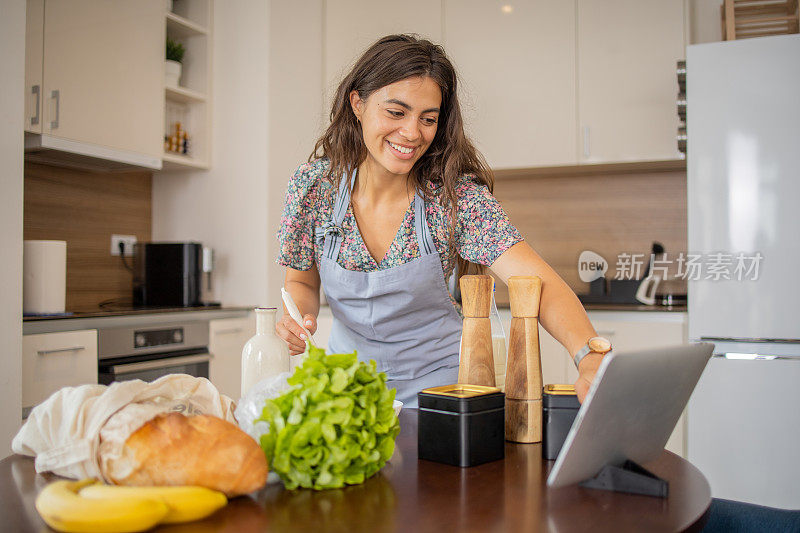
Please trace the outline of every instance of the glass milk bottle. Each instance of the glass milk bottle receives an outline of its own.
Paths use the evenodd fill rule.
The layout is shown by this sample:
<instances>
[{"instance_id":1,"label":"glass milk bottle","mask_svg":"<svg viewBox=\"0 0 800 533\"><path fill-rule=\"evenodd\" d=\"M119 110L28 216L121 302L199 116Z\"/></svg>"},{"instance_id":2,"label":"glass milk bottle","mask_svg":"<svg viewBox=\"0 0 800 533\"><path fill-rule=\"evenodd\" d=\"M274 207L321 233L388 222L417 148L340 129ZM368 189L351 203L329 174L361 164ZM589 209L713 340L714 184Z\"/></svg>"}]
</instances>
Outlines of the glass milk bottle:
<instances>
[{"instance_id":1,"label":"glass milk bottle","mask_svg":"<svg viewBox=\"0 0 800 533\"><path fill-rule=\"evenodd\" d=\"M245 345L242 352L242 370L241 395L244 396L253 385L263 379L271 377L290 370L290 363L288 345L278 337L275 330L277 308L256 308L256 334Z\"/></svg>"},{"instance_id":2,"label":"glass milk bottle","mask_svg":"<svg viewBox=\"0 0 800 533\"><path fill-rule=\"evenodd\" d=\"M506 350L506 339L504 330L495 299L495 293L493 290L490 316L491 322L493 357L495 372L495 382L497 387L504 391L504 385L506 370L507 351Z\"/></svg>"}]
</instances>

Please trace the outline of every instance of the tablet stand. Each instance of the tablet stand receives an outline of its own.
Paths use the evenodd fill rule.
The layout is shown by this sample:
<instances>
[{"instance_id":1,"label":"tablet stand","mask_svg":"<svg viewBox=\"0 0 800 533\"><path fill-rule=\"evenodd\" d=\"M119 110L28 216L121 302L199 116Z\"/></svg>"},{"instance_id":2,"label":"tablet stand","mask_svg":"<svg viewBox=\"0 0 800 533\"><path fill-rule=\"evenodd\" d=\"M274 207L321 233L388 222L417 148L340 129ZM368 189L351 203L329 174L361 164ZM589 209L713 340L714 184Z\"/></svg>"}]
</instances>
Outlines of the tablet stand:
<instances>
[{"instance_id":1,"label":"tablet stand","mask_svg":"<svg viewBox=\"0 0 800 533\"><path fill-rule=\"evenodd\" d=\"M615 491L665 498L668 496L668 482L656 476L633 461L627 460L621 466L608 464L595 477L580 483L580 486L595 489Z\"/></svg>"}]
</instances>

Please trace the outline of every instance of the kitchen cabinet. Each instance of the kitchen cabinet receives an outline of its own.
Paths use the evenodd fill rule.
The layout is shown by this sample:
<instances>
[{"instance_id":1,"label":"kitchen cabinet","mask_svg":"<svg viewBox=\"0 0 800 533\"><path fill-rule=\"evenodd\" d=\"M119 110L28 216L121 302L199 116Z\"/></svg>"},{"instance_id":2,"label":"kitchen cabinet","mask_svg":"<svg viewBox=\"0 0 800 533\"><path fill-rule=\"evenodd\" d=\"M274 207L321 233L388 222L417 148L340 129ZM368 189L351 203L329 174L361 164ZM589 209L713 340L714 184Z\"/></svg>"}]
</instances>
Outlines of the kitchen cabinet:
<instances>
[{"instance_id":1,"label":"kitchen cabinet","mask_svg":"<svg viewBox=\"0 0 800 533\"><path fill-rule=\"evenodd\" d=\"M163 0L143 0L132 2L125 0L29 0L27 4L26 69L26 131L42 135L26 141L26 148L36 147L53 148L101 157L110 150L117 152L121 160L135 161L142 166L160 167L163 141L160 135L164 118L164 45L165 33Z\"/></svg>"},{"instance_id":2,"label":"kitchen cabinet","mask_svg":"<svg viewBox=\"0 0 800 533\"><path fill-rule=\"evenodd\" d=\"M468 134L493 168L507 168L575 164L577 145L576 125L575 32L575 2L557 2L536 0L509 5L481 0L444 0L444 45L460 76L461 89L459 94Z\"/></svg>"},{"instance_id":3,"label":"kitchen cabinet","mask_svg":"<svg viewBox=\"0 0 800 533\"><path fill-rule=\"evenodd\" d=\"M209 379L221 393L226 395L238 402L241 395L241 356L244 345L255 333L255 323L254 314L250 313L247 317L215 319L209 321L209 352L213 355L209 367Z\"/></svg>"},{"instance_id":4,"label":"kitchen cabinet","mask_svg":"<svg viewBox=\"0 0 800 533\"><path fill-rule=\"evenodd\" d=\"M680 345L687 342L686 322L686 313L647 311L638 312L634 311L625 312L605 311L589 311L588 316L598 335L608 338L612 342L613 350L627 352L660 347ZM567 382L572 383L578 378L577 370L569 357L565 369Z\"/></svg>"},{"instance_id":5,"label":"kitchen cabinet","mask_svg":"<svg viewBox=\"0 0 800 533\"><path fill-rule=\"evenodd\" d=\"M676 62L685 58L684 2L677 0L577 0L577 96L580 145L579 163L597 163L680 159L675 137L679 122L675 105L677 93Z\"/></svg>"},{"instance_id":6,"label":"kitchen cabinet","mask_svg":"<svg viewBox=\"0 0 800 533\"><path fill-rule=\"evenodd\" d=\"M25 79L25 118L24 131L41 134L43 121L42 116L42 81L44 14L44 0L27 0L26 9Z\"/></svg>"},{"instance_id":7,"label":"kitchen cabinet","mask_svg":"<svg viewBox=\"0 0 800 533\"><path fill-rule=\"evenodd\" d=\"M328 0L324 2L323 63L324 116L327 117L331 107L331 99L340 82L358 58L373 42L386 35L400 33L414 33L438 43L442 40L442 17L441 0L406 0L402 5L386 0L379 0L368 2L361 0Z\"/></svg>"},{"instance_id":8,"label":"kitchen cabinet","mask_svg":"<svg viewBox=\"0 0 800 533\"><path fill-rule=\"evenodd\" d=\"M626 352L678 345L687 343L687 317L685 313L660 312L623 312L590 311L588 315L598 334L611 340L615 351ZM686 414L684 410L665 448L685 458L686 454L685 436L686 432ZM577 371L571 361L567 368L568 382L573 383L577 378Z\"/></svg>"},{"instance_id":9,"label":"kitchen cabinet","mask_svg":"<svg viewBox=\"0 0 800 533\"><path fill-rule=\"evenodd\" d=\"M64 332L23 335L22 346L22 399L23 417L33 407L46 399L53 393L63 387L98 383L98 362L97 339L97 329Z\"/></svg>"},{"instance_id":10,"label":"kitchen cabinet","mask_svg":"<svg viewBox=\"0 0 800 533\"><path fill-rule=\"evenodd\" d=\"M329 338L332 330L333 320L332 312L326 304L325 306L321 306L319 314L317 318L317 329L313 336L319 347L327 349Z\"/></svg>"},{"instance_id":11,"label":"kitchen cabinet","mask_svg":"<svg viewBox=\"0 0 800 533\"><path fill-rule=\"evenodd\" d=\"M504 5L497 2L444 0L444 44L460 75L462 90L460 96L468 132L493 169L675 159L680 157L675 140L678 124L675 103L678 90L675 72L676 61L684 57L684 3L677 0L579 0L572 2L533 1Z\"/></svg>"}]
</instances>

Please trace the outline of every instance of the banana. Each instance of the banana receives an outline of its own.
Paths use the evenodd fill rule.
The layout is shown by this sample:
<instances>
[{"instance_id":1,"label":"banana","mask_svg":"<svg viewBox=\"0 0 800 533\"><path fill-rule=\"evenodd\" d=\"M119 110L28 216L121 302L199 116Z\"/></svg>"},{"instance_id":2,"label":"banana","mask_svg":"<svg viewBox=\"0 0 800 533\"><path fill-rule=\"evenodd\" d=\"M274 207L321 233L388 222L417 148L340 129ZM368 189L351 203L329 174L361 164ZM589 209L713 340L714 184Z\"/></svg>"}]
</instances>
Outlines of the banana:
<instances>
[{"instance_id":1,"label":"banana","mask_svg":"<svg viewBox=\"0 0 800 533\"><path fill-rule=\"evenodd\" d=\"M169 511L161 523L182 523L201 519L208 516L227 504L227 498L223 493L199 486L154 486L142 487L95 484L88 486L80 491L80 496L89 499L97 499L129 497L134 498L160 499L168 506Z\"/></svg>"},{"instance_id":2,"label":"banana","mask_svg":"<svg viewBox=\"0 0 800 533\"><path fill-rule=\"evenodd\" d=\"M161 522L168 512L168 506L159 498L134 497L126 496L96 500L81 497L78 493L82 488L97 483L95 479L85 479L80 481L56 481L46 486L36 499L35 506L40 515L49 526L58 531L70 533L99 533L110 532L129 533L147 530Z\"/></svg>"}]
</instances>

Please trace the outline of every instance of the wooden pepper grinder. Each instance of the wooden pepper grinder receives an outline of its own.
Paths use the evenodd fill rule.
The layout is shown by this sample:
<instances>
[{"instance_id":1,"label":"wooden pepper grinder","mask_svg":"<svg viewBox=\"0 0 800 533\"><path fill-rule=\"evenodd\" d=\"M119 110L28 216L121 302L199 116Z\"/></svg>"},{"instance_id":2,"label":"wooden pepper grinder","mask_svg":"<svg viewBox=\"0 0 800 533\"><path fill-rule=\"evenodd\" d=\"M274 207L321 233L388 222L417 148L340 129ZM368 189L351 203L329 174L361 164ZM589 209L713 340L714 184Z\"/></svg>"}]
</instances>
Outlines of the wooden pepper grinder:
<instances>
[{"instance_id":1,"label":"wooden pepper grinder","mask_svg":"<svg viewBox=\"0 0 800 533\"><path fill-rule=\"evenodd\" d=\"M541 363L538 330L538 319L541 290L541 278L533 276L511 276L508 282L512 319L511 323L505 385L506 403L506 420L505 427L506 439L513 442L533 443L542 441L542 382Z\"/></svg>"},{"instance_id":2,"label":"wooden pepper grinder","mask_svg":"<svg viewBox=\"0 0 800 533\"><path fill-rule=\"evenodd\" d=\"M464 316L460 351L460 360L458 378L458 383L488 386L495 386L495 375L492 351L491 324L490 317L491 301L494 284L493 277L486 275L465 275L460 278L460 288L462 299L462 308Z\"/></svg>"}]
</instances>

